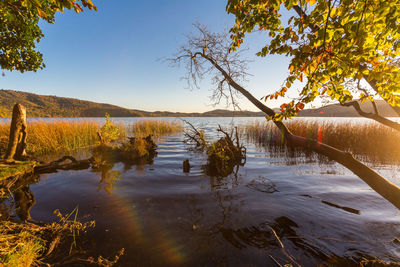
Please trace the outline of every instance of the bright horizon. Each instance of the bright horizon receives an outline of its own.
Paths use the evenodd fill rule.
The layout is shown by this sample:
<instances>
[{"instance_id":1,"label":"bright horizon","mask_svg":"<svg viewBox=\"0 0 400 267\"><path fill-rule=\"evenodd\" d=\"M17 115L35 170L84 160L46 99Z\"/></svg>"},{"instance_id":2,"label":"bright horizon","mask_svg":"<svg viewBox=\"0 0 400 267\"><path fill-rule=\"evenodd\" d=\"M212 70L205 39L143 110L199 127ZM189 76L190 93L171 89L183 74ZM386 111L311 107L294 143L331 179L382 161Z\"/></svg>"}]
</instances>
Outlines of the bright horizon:
<instances>
[{"instance_id":1,"label":"bright horizon","mask_svg":"<svg viewBox=\"0 0 400 267\"><path fill-rule=\"evenodd\" d=\"M186 83L181 78L185 72L184 68L173 68L161 59L171 57L185 40L185 36L194 30L193 23L199 22L208 26L212 31L220 32L233 26L234 17L225 12L226 1L188 1L183 6L182 1L174 0L167 3L155 3L150 2L136 3L121 1L95 2L98 8L97 13L86 10L79 14L68 11L63 14L57 14L55 24L41 23L41 27L45 36L38 46L43 55L46 66L42 71L21 73L5 71L1 88L44 95L53 95L116 105L126 108L150 111L203 112L215 109L233 109L223 104L212 106L209 98L212 87L210 80L206 79L200 83L200 89L186 89ZM254 55L266 42L265 35L252 34L247 40L248 51L245 56L254 61L249 64L249 77L244 86L258 98L273 92L280 87L287 73L289 59L282 56L271 56L264 58L259 58ZM242 110L259 111L245 99L241 97L240 106ZM278 107L283 101L267 103L273 107Z\"/></svg>"}]
</instances>

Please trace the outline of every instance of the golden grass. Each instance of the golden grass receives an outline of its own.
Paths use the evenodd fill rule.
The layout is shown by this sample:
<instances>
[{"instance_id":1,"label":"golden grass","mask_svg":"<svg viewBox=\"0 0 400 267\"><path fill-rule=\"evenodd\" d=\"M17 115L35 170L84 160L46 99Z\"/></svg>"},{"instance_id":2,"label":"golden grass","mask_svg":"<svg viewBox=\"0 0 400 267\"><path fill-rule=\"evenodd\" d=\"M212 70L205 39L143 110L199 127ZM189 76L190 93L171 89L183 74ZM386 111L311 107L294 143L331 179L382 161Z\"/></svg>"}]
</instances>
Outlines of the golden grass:
<instances>
[{"instance_id":1,"label":"golden grass","mask_svg":"<svg viewBox=\"0 0 400 267\"><path fill-rule=\"evenodd\" d=\"M101 128L97 122L85 120L79 121L74 121L56 120L51 122L37 121L28 123L28 129L27 150L28 154L36 156L49 154L57 152L69 152L79 148L83 148L98 144L99 140L96 132ZM157 138L166 135L182 131L183 127L182 123L160 120L145 120L135 122L132 127L133 135L139 137L144 137L151 135ZM6 151L8 142L10 123L0 122L0 155L4 155ZM124 124L111 122L118 130L119 140L126 136L126 128ZM103 132L103 135L108 134Z\"/></svg>"},{"instance_id":2,"label":"golden grass","mask_svg":"<svg viewBox=\"0 0 400 267\"><path fill-rule=\"evenodd\" d=\"M55 121L50 123L41 121L28 124L28 133L27 152L34 154L44 154L59 151L71 151L78 148L93 145L98 141L97 132L98 127L95 122L87 121L65 122L67 121Z\"/></svg>"},{"instance_id":3,"label":"golden grass","mask_svg":"<svg viewBox=\"0 0 400 267\"><path fill-rule=\"evenodd\" d=\"M39 121L28 123L28 127L27 152L32 155L42 155L56 152L65 151L67 152L97 144L99 141L97 134L100 125L94 121L73 121L58 120L49 122ZM8 140L10 123L0 123L0 153L4 154L6 150ZM124 137L125 129L122 124L116 124L122 134Z\"/></svg>"},{"instance_id":4,"label":"golden grass","mask_svg":"<svg viewBox=\"0 0 400 267\"><path fill-rule=\"evenodd\" d=\"M22 227L18 227L17 224L9 222L2 222L2 231L0 234L0 262L4 266L28 267L34 264L44 251L45 249L44 245L45 241L28 230L23 229ZM18 228L19 232L14 230ZM13 232L9 233L11 229Z\"/></svg>"},{"instance_id":5,"label":"golden grass","mask_svg":"<svg viewBox=\"0 0 400 267\"><path fill-rule=\"evenodd\" d=\"M39 266L39 258L47 251L49 251L53 237L57 236L61 237L61 242L66 242L70 240L72 235L74 245L76 235L81 231L86 231L87 228L91 228L95 226L95 222L93 221L82 223L76 220L76 215L73 220L69 218L76 212L77 216L77 207L74 211L67 215L63 215L57 210L53 213L59 217L59 222L55 222L43 225L39 225L28 223L18 223L10 221L0 221L0 266L14 266L18 267Z\"/></svg>"},{"instance_id":6,"label":"golden grass","mask_svg":"<svg viewBox=\"0 0 400 267\"><path fill-rule=\"evenodd\" d=\"M157 120L142 120L135 122L132 127L132 129L134 136L139 137L145 137L149 135L152 135L156 137L159 137L183 131L183 124L180 122L173 121Z\"/></svg>"},{"instance_id":7,"label":"golden grass","mask_svg":"<svg viewBox=\"0 0 400 267\"><path fill-rule=\"evenodd\" d=\"M294 134L308 138L315 139L341 150L350 151L361 159L377 163L400 164L400 133L392 129L376 123L371 122L363 123L353 123L349 122L337 123L312 120L293 120L285 123ZM248 124L242 129L247 138L255 141L264 146L278 146L283 145L282 135L277 128L272 122L256 122Z\"/></svg>"}]
</instances>

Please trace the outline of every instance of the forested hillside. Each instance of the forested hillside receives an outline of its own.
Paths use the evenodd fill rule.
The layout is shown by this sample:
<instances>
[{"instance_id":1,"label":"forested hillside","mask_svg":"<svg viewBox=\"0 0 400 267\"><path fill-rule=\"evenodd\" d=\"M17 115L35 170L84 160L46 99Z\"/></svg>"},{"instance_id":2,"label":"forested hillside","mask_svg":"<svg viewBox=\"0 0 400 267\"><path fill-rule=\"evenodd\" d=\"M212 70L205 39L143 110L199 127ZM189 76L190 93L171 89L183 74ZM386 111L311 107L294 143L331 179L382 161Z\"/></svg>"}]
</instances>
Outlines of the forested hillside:
<instances>
[{"instance_id":1,"label":"forested hillside","mask_svg":"<svg viewBox=\"0 0 400 267\"><path fill-rule=\"evenodd\" d=\"M151 112L132 109L128 109L113 105L62 97L39 95L31 93L9 90L0 90L0 117L11 117L12 106L16 103L20 103L27 108L27 117L104 117L105 113L109 113L112 117L231 117L235 116L248 117L264 116L263 112L241 111L235 111L218 109L201 113L189 113L162 111ZM337 104L333 104L315 109L305 109L298 116L317 117L357 117L359 116L354 108L350 107L344 107ZM376 103L381 116L396 117L396 114L386 102L377 99ZM371 103L361 103L361 108L366 112L373 112L373 108Z\"/></svg>"},{"instance_id":2,"label":"forested hillside","mask_svg":"<svg viewBox=\"0 0 400 267\"><path fill-rule=\"evenodd\" d=\"M23 92L8 90L0 90L0 114L4 117L10 117L13 105L16 103L20 103L27 108L27 116L30 117L104 117L105 113L109 113L113 117L130 117L147 116L152 115L145 112L122 108L114 105L98 103L70 98L59 97L55 96L46 96Z\"/></svg>"}]
</instances>

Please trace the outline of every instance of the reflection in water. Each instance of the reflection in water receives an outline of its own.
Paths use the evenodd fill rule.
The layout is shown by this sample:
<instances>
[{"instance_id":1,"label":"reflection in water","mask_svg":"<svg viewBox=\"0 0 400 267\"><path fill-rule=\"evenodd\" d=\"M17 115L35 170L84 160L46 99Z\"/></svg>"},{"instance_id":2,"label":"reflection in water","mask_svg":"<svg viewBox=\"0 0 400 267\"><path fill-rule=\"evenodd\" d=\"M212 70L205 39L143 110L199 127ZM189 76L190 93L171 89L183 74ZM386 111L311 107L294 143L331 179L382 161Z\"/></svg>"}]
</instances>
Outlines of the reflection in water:
<instances>
[{"instance_id":1,"label":"reflection in water","mask_svg":"<svg viewBox=\"0 0 400 267\"><path fill-rule=\"evenodd\" d=\"M120 171L116 170L113 170L113 166L105 165L106 166L101 166L100 170L97 169L92 171L96 172L100 171L101 175L101 178L99 182L99 186L97 191L99 191L103 189L109 194L111 194L113 189L114 189L114 185L117 181L121 179L121 175Z\"/></svg>"},{"instance_id":2,"label":"reflection in water","mask_svg":"<svg viewBox=\"0 0 400 267\"><path fill-rule=\"evenodd\" d=\"M298 266L296 259L289 254L281 240L286 243L288 242L301 250L302 257L317 258L323 261L328 261L330 256L316 246L310 244L295 231L299 227L296 223L287 217L283 216L274 219L271 223L267 222L262 223L255 226L237 227L243 221L237 217L246 204L239 201L232 190L238 185L236 179L226 179L224 189L219 186L215 187L215 178L210 177L211 190L214 191L213 195L214 205L211 206L217 209L215 212L205 210L201 208L201 201L192 196L190 202L189 217L186 221L198 235L205 237L215 239L221 237L227 242L240 251L250 248L256 248L262 250L271 257L266 259L269 264L281 263L282 265L289 264L295 264L292 266ZM252 181L247 185L251 188L257 188L264 182L269 180L262 176L260 181ZM271 194L278 191L272 183L267 190L259 190L262 192ZM209 220L208 212L215 214L211 223ZM210 243L210 249L217 251L221 250L214 246ZM217 255L223 259L224 255ZM235 183L228 186L230 182ZM210 204L206 206L210 209Z\"/></svg>"},{"instance_id":3,"label":"reflection in water","mask_svg":"<svg viewBox=\"0 0 400 267\"><path fill-rule=\"evenodd\" d=\"M209 177L210 185L211 190L215 190L233 188L239 186L239 182L240 182L238 174L239 169L239 165L235 165L233 173L225 177L211 176Z\"/></svg>"},{"instance_id":4,"label":"reflection in water","mask_svg":"<svg viewBox=\"0 0 400 267\"><path fill-rule=\"evenodd\" d=\"M145 160L141 159L136 160L123 158L116 154L113 148L109 146L98 146L92 150L92 166L91 171L100 174L100 178L97 191L104 189L104 191L111 195L114 188L114 184L118 181L122 179L120 170L114 170L115 163L120 162L124 163L124 170L126 171L132 168L132 166L136 165L138 170L142 169L144 164L153 164L154 158L157 154L153 152L152 157L147 157ZM5 186L2 191L7 190L8 192L12 192L14 203L11 207L20 220L24 222L34 222L30 214L32 207L37 203L34 195L30 189L30 184L36 184L39 180L39 175L32 175L32 176L24 178L24 180L19 180L17 184L13 184L11 190ZM8 219L6 208L5 198L1 203L0 209L5 210L0 214L2 218Z\"/></svg>"},{"instance_id":5,"label":"reflection in water","mask_svg":"<svg viewBox=\"0 0 400 267\"><path fill-rule=\"evenodd\" d=\"M3 185L12 195L4 197L0 200L0 216L2 220L7 220L15 214L21 222L34 222L31 216L31 211L32 207L36 204L36 200L34 194L30 189L30 185L39 182L39 175L32 175L31 177L27 177L23 180L19 180L8 188L7 184Z\"/></svg>"},{"instance_id":6,"label":"reflection in water","mask_svg":"<svg viewBox=\"0 0 400 267\"><path fill-rule=\"evenodd\" d=\"M142 158L127 156L128 151L121 152L113 147L105 145L100 145L93 149L92 150L92 171L101 174L101 178L99 184L98 191L103 189L109 194L111 194L114 188L114 184L119 180L121 180L121 171L113 169L116 163L121 162L124 166L124 172L131 170L132 166L136 166L136 170L140 171L144 171L143 165L148 164L153 164L154 158L157 154L154 147L152 147L153 151L147 156ZM150 135L149 137L152 145L156 146L152 141Z\"/></svg>"},{"instance_id":7,"label":"reflection in water","mask_svg":"<svg viewBox=\"0 0 400 267\"><path fill-rule=\"evenodd\" d=\"M32 219L30 213L31 208L37 203L33 194L29 188L29 185L24 185L18 189L13 193L15 202L15 207L16 213L21 221L25 222L27 221L31 221Z\"/></svg>"}]
</instances>

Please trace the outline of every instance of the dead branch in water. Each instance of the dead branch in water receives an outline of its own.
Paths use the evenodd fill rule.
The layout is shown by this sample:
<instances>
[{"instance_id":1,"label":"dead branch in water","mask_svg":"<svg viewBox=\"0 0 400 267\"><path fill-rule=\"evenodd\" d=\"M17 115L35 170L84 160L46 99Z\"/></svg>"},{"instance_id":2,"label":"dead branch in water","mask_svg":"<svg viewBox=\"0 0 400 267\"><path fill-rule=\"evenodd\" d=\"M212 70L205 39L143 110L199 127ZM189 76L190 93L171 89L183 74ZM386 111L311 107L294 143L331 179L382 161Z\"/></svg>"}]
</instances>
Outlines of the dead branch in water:
<instances>
[{"instance_id":1,"label":"dead branch in water","mask_svg":"<svg viewBox=\"0 0 400 267\"><path fill-rule=\"evenodd\" d=\"M246 148L242 145L240 145L239 136L237 127L235 127L235 136L232 130L230 134L221 128L220 124L217 131L222 133L224 136L217 141L209 143L204 139L204 131L196 129L191 123L185 121L191 127L190 131L185 131L186 141L188 143L192 143L194 147L193 150L202 151L206 150L207 156L207 164L202 167L207 175L218 177L225 177L229 175L233 172L235 166L243 166L246 161Z\"/></svg>"},{"instance_id":2,"label":"dead branch in water","mask_svg":"<svg viewBox=\"0 0 400 267\"><path fill-rule=\"evenodd\" d=\"M190 129L184 131L184 135L186 139L184 142L188 144L193 143L196 145L192 148L194 150L201 151L205 150L207 146L207 142L204 135L204 131L203 130L199 130L195 127L189 122L185 120L182 121L190 126Z\"/></svg>"},{"instance_id":3,"label":"dead branch in water","mask_svg":"<svg viewBox=\"0 0 400 267\"><path fill-rule=\"evenodd\" d=\"M272 233L278 244L280 248L282 253L286 256L293 265L296 266L300 267L301 265L295 261L295 260L286 250L282 242L278 236L276 232L272 227L268 225L268 227ZM272 259L275 261L273 258ZM270 257L272 257L271 255Z\"/></svg>"}]
</instances>

